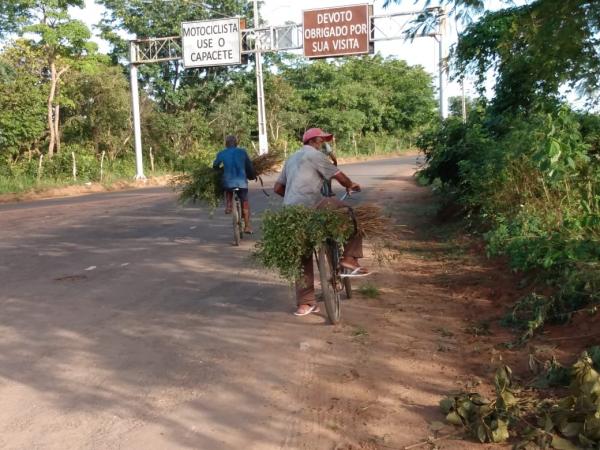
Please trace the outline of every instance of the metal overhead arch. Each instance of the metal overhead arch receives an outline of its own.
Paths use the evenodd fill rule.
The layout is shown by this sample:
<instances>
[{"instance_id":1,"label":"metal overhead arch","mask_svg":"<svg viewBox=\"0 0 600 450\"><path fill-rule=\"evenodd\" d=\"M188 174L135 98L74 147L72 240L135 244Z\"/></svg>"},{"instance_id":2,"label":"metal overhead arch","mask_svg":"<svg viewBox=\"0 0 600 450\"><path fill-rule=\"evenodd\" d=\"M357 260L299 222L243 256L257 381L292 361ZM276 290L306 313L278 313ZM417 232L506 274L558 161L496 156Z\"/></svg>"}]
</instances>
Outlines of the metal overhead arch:
<instances>
[{"instance_id":1,"label":"metal overhead arch","mask_svg":"<svg viewBox=\"0 0 600 450\"><path fill-rule=\"evenodd\" d=\"M257 62L257 92L259 139L259 149L262 154L267 152L264 105L264 96L262 92L262 65L259 59L262 53L291 51L303 49L303 25L295 23L286 25L241 29L241 40L244 44L242 55L255 54ZM149 38L130 41L130 77L136 159L136 179L145 179L143 167L137 67L142 64L148 64L182 60L182 44L180 36L158 38ZM370 43L403 39L407 39L407 31L410 24L410 18L428 12L437 11L438 28L437 32L414 37L432 37L438 42L438 64L439 112L442 119L447 118L447 100L445 96L445 89L447 78L445 39L446 12L440 7L433 7L425 10L376 15L370 16ZM255 7L255 23L258 22L257 17L258 12Z\"/></svg>"}]
</instances>

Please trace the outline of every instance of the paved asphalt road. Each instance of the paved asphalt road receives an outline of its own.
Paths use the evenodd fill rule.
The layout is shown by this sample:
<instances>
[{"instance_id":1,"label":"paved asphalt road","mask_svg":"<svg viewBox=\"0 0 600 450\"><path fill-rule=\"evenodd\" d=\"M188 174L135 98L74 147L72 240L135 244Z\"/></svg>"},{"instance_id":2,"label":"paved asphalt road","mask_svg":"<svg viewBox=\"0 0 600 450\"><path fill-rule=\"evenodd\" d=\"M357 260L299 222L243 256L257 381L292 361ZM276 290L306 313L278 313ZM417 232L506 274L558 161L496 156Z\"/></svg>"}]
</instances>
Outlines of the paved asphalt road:
<instances>
[{"instance_id":1,"label":"paved asphalt road","mask_svg":"<svg viewBox=\"0 0 600 450\"><path fill-rule=\"evenodd\" d=\"M199 206L177 206L175 196L167 187L0 205L0 448L144 448L259 449L303 447L297 412L303 382L310 382L311 367L307 358L297 356L312 345L318 347L323 333L331 332L322 320L308 324L292 316L293 304L289 287L250 261L251 240L240 247L232 247L230 218L219 209L213 216ZM415 169L415 156L348 165L341 168L365 188L365 197L376 192L374 187L396 176L409 176ZM256 214L268 207L275 207L281 202L252 188L251 199Z\"/></svg>"}]
</instances>

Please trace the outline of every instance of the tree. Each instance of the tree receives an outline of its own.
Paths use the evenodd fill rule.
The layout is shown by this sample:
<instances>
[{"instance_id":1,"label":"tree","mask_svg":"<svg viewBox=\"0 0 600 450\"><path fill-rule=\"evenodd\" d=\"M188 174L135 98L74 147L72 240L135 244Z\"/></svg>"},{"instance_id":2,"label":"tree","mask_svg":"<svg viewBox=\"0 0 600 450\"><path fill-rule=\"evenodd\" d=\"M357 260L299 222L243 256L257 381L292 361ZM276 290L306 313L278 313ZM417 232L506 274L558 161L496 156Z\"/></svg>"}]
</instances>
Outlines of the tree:
<instances>
[{"instance_id":1,"label":"tree","mask_svg":"<svg viewBox=\"0 0 600 450\"><path fill-rule=\"evenodd\" d=\"M598 36L600 29L600 11L596 2L580 0L567 0L560 2L545 0L538 0L528 5L487 13L477 22L470 25L461 36L456 51L456 67L459 72L471 72L483 78L487 70L494 69L498 72L494 105L497 111L527 111L537 103L559 98L561 87L566 85L588 95L591 100L595 97L591 94L600 88L600 40Z\"/></svg>"},{"instance_id":2,"label":"tree","mask_svg":"<svg viewBox=\"0 0 600 450\"><path fill-rule=\"evenodd\" d=\"M449 114L452 116L463 117L463 96L452 96L448 98L448 104ZM469 97L465 97L465 110L467 117L471 111L475 109L477 104L477 100Z\"/></svg>"},{"instance_id":3,"label":"tree","mask_svg":"<svg viewBox=\"0 0 600 450\"><path fill-rule=\"evenodd\" d=\"M44 65L42 55L23 40L19 40L4 49L0 55L0 158L8 157L17 159L22 152L36 150L44 135L45 128L44 124L45 110L44 104L47 90L43 80Z\"/></svg>"},{"instance_id":4,"label":"tree","mask_svg":"<svg viewBox=\"0 0 600 450\"><path fill-rule=\"evenodd\" d=\"M469 24L465 31L461 33L454 54L454 68L458 75L472 72L480 78L480 87L491 68L498 73L495 89L495 98L492 105L497 112L507 111L512 113L525 112L544 103L552 108L557 105L562 87L568 86L584 94L593 102L599 101L596 93L600 87L600 12L597 0L535 0L521 6L515 6L513 1L503 0L504 8L493 12L484 10L493 2L482 0L442 0L441 5L450 9L450 13ZM416 29L426 30L431 25L434 12L420 16ZM402 0L386 0L383 4L402 3ZM430 6L431 0L426 0L426 6Z\"/></svg>"},{"instance_id":5,"label":"tree","mask_svg":"<svg viewBox=\"0 0 600 450\"><path fill-rule=\"evenodd\" d=\"M131 138L132 129L131 124L131 108L128 82L120 67L112 65L108 57L100 55L92 55L77 61L66 75L64 82L62 103L64 122L63 128L65 141L76 143L91 142L96 153L106 152L112 160L120 153L131 147L127 145Z\"/></svg>"},{"instance_id":6,"label":"tree","mask_svg":"<svg viewBox=\"0 0 600 450\"><path fill-rule=\"evenodd\" d=\"M281 141L295 140L294 131L297 128L304 128L308 125L306 112L305 114L306 107L298 91L287 81L282 76L268 72L266 72L265 81L265 103L267 126L270 144L277 147L281 146Z\"/></svg>"},{"instance_id":7,"label":"tree","mask_svg":"<svg viewBox=\"0 0 600 450\"><path fill-rule=\"evenodd\" d=\"M246 0L207 0L200 2L191 2L187 0L99 0L99 3L105 6L107 11L100 24L102 36L112 44L113 48L111 54L114 62L122 62L128 60L128 49L126 41L118 34L120 30L139 38L175 36L180 34L181 23L185 21L209 19L240 15L248 17L251 8ZM142 86L155 98L160 108L165 111L175 112L181 109L192 110L198 107L204 107L210 111L216 98L220 98L236 69L219 67L185 70L178 60L159 64L141 66L139 71Z\"/></svg>"},{"instance_id":8,"label":"tree","mask_svg":"<svg viewBox=\"0 0 600 450\"><path fill-rule=\"evenodd\" d=\"M47 59L48 68L50 73L50 88L47 101L47 124L49 135L48 154L51 158L55 151L59 151L60 147L59 119L60 115L60 105L56 100L61 78L69 68L69 59L80 56L93 48L89 42L90 32L86 25L79 21L71 19L67 10L69 2L58 0L41 0L28 10L30 24L22 28L22 33L33 33L37 39L32 41L31 45L42 49Z\"/></svg>"},{"instance_id":9,"label":"tree","mask_svg":"<svg viewBox=\"0 0 600 450\"><path fill-rule=\"evenodd\" d=\"M406 62L393 59L384 59L380 55L349 58L332 62L320 60L311 63L299 62L291 66L281 68L283 78L296 89L302 99L307 120L305 124L329 128L342 140L350 140L355 141L357 137L369 133L389 134L412 133L432 120L435 116L435 104L431 76L420 67L410 67Z\"/></svg>"},{"instance_id":10,"label":"tree","mask_svg":"<svg viewBox=\"0 0 600 450\"><path fill-rule=\"evenodd\" d=\"M250 91L239 85L234 85L227 93L223 99L216 105L214 110L208 117L208 122L213 134L214 140L218 145L222 145L225 139L226 135L233 134L238 136L239 140L247 142L250 140L250 130L256 129L256 115L254 101Z\"/></svg>"}]
</instances>

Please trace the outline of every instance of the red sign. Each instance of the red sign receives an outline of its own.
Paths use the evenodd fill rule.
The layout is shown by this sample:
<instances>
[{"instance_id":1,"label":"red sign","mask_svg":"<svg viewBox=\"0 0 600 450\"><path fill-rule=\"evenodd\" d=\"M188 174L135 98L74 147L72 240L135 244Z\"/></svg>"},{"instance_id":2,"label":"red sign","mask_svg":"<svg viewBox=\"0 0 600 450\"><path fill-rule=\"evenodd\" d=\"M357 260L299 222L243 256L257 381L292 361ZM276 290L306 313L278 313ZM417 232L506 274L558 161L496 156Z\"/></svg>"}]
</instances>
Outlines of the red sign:
<instances>
[{"instance_id":1,"label":"red sign","mask_svg":"<svg viewBox=\"0 0 600 450\"><path fill-rule=\"evenodd\" d=\"M310 58L363 54L369 53L369 5L361 5L345 6L303 11L304 56Z\"/></svg>"}]
</instances>

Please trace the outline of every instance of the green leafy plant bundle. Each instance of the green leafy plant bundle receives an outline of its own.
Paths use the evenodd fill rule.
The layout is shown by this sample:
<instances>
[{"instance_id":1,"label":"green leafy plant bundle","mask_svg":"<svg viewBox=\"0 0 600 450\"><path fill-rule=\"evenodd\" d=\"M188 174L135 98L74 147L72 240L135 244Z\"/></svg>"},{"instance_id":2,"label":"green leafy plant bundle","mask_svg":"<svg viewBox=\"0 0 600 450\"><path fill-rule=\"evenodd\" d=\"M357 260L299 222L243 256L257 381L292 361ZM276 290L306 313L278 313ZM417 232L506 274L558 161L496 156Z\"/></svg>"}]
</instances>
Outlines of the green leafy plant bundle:
<instances>
[{"instance_id":1,"label":"green leafy plant bundle","mask_svg":"<svg viewBox=\"0 0 600 450\"><path fill-rule=\"evenodd\" d=\"M353 232L353 224L350 217L335 210L322 209L318 210L301 206L289 206L277 211L268 211L264 214L262 224L263 237L256 245L255 256L265 267L276 270L281 277L291 282L299 278L302 274L301 262L303 257L310 254L316 247L329 238L341 243L346 241Z\"/></svg>"},{"instance_id":2,"label":"green leafy plant bundle","mask_svg":"<svg viewBox=\"0 0 600 450\"><path fill-rule=\"evenodd\" d=\"M200 201L208 205L213 208L217 207L223 195L222 182L222 171L216 170L205 164L200 164L189 173L184 174L174 177L171 182L173 188L179 192L179 201L182 203L189 201L195 202Z\"/></svg>"}]
</instances>

